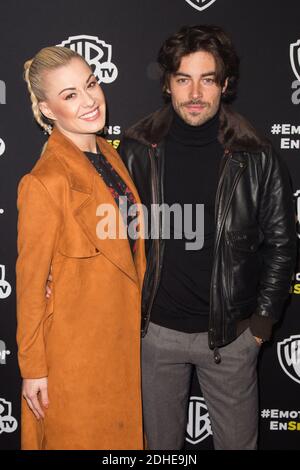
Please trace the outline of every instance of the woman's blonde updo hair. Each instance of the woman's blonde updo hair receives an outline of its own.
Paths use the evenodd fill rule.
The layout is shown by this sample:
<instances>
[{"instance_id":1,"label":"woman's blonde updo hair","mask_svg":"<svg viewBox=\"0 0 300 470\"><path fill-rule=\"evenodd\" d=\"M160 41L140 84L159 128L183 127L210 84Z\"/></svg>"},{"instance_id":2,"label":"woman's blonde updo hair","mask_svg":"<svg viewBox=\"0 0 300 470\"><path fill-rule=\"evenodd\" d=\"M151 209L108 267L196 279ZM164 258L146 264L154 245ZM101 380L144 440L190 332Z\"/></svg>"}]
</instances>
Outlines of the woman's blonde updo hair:
<instances>
[{"instance_id":1,"label":"woman's blonde updo hair","mask_svg":"<svg viewBox=\"0 0 300 470\"><path fill-rule=\"evenodd\" d=\"M46 100L46 96L44 88L43 75L46 72L68 64L73 58L79 58L85 62L86 62L84 58L76 52L68 48L57 46L47 47L42 49L35 55L33 59L27 60L24 64L24 78L26 82L31 99L33 115L38 124L43 128L46 133L51 134L53 126L50 119L46 118L41 112L39 107L39 103Z\"/></svg>"}]
</instances>

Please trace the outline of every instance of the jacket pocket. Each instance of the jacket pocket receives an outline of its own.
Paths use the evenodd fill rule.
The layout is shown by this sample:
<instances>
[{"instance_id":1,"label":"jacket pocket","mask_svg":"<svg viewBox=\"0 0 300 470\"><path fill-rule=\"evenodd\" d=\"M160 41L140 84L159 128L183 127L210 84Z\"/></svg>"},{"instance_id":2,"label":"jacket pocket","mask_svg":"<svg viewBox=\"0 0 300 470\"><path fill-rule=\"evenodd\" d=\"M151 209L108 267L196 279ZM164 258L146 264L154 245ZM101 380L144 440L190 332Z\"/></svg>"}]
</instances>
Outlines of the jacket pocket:
<instances>
[{"instance_id":1,"label":"jacket pocket","mask_svg":"<svg viewBox=\"0 0 300 470\"><path fill-rule=\"evenodd\" d=\"M88 258L98 256L100 255L100 251L98 247L95 246L83 232L80 227L72 227L71 231L68 226L62 233L61 238L59 242L57 250L62 255L69 258Z\"/></svg>"},{"instance_id":2,"label":"jacket pocket","mask_svg":"<svg viewBox=\"0 0 300 470\"><path fill-rule=\"evenodd\" d=\"M258 249L261 242L259 232L258 230L252 231L236 231L228 232L227 237L228 242L232 250L234 250L251 253L255 253Z\"/></svg>"},{"instance_id":3,"label":"jacket pocket","mask_svg":"<svg viewBox=\"0 0 300 470\"><path fill-rule=\"evenodd\" d=\"M234 305L239 305L253 302L257 296L259 281L261 266L261 259L259 249L261 242L260 232L256 229L245 231L232 231L227 233L226 238L226 243L228 252L227 263L227 287L230 303Z\"/></svg>"}]
</instances>

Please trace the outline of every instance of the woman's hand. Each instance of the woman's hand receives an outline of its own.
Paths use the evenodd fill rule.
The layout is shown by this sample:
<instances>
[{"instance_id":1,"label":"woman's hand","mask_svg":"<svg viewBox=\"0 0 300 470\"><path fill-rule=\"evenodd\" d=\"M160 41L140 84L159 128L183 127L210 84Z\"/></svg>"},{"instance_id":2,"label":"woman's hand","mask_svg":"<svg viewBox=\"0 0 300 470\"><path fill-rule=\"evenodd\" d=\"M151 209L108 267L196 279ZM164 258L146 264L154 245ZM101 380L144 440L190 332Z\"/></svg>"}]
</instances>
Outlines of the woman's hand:
<instances>
[{"instance_id":1,"label":"woman's hand","mask_svg":"<svg viewBox=\"0 0 300 470\"><path fill-rule=\"evenodd\" d=\"M46 289L46 298L50 298L52 293L51 288L51 283L53 279L52 276L51 271L51 269L47 280Z\"/></svg>"},{"instance_id":2,"label":"woman's hand","mask_svg":"<svg viewBox=\"0 0 300 470\"><path fill-rule=\"evenodd\" d=\"M33 379L23 379L22 395L26 400L29 407L32 411L37 419L44 418L45 416L44 412L42 407L48 408L49 404L48 393L48 381L47 376L43 378Z\"/></svg>"}]
</instances>

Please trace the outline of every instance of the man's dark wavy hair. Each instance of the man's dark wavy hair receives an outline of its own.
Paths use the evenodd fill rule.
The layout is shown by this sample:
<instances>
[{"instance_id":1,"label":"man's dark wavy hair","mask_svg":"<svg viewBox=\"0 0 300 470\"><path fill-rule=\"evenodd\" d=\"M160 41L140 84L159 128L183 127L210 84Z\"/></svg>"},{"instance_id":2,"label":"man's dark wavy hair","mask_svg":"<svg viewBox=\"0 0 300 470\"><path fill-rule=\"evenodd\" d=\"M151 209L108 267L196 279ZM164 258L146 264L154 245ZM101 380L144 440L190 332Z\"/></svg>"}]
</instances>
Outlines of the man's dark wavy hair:
<instances>
[{"instance_id":1,"label":"man's dark wavy hair","mask_svg":"<svg viewBox=\"0 0 300 470\"><path fill-rule=\"evenodd\" d=\"M176 72L179 68L182 57L198 51L204 51L210 53L214 56L216 63L216 77L217 83L223 86L227 77L228 83L226 91L222 95L222 101L231 101L235 98L237 90L237 84L239 76L239 59L231 40L224 30L217 26L213 25L195 25L193 26L184 26L176 33L166 39L159 51L157 60L162 72L162 80L163 94L166 101L170 101L170 96L166 91L168 87L170 75Z\"/></svg>"}]
</instances>

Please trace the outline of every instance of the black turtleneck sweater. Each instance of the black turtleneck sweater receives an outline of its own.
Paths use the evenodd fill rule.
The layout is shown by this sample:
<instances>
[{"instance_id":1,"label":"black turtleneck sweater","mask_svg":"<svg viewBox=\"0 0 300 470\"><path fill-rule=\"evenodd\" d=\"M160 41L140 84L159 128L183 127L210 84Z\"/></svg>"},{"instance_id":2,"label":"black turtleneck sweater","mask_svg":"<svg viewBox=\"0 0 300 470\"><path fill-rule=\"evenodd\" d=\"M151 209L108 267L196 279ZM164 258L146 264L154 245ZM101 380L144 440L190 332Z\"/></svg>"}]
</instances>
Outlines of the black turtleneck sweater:
<instances>
[{"instance_id":1,"label":"black turtleneck sweater","mask_svg":"<svg viewBox=\"0 0 300 470\"><path fill-rule=\"evenodd\" d=\"M196 218L196 204L204 204L204 244L202 248L197 250L186 250L186 242L194 241L185 238L184 233L179 224L171 216L170 225L171 238L165 241L164 261L161 280L151 314L151 321L165 327L189 333L208 331L209 302L211 273L213 260L213 247L215 227L214 209L220 162L224 150L218 140L219 116L218 114L202 125L198 127L187 125L175 112L171 128L166 140L165 187L165 203L171 205L177 202L183 208L185 203L193 206L193 225L191 229L195 230ZM174 231L178 237L179 231L183 235L181 239L174 239Z\"/></svg>"}]
</instances>

